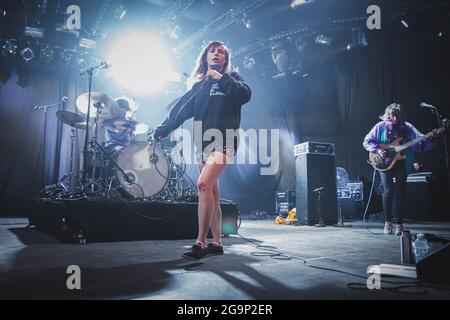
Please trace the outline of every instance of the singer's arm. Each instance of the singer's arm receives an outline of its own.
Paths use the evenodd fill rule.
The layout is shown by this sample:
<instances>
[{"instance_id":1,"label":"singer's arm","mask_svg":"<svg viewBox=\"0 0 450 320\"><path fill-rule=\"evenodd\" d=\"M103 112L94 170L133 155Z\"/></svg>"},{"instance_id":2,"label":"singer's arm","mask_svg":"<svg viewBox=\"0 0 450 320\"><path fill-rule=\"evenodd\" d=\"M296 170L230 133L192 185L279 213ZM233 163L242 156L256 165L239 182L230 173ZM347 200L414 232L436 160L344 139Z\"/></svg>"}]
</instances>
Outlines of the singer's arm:
<instances>
[{"instance_id":1,"label":"singer's arm","mask_svg":"<svg viewBox=\"0 0 450 320\"><path fill-rule=\"evenodd\" d=\"M240 105L242 105L250 101L251 95L252 93L250 87L246 84L241 76L236 72L229 73L225 73L219 81L218 84L221 90L223 90L227 96L230 96L233 101Z\"/></svg>"},{"instance_id":2,"label":"singer's arm","mask_svg":"<svg viewBox=\"0 0 450 320\"><path fill-rule=\"evenodd\" d=\"M169 135L172 131L179 127L182 123L193 116L194 110L194 99L196 92L200 89L197 83L193 88L185 93L171 109L168 115L164 121L155 129L155 136L165 137Z\"/></svg>"}]
</instances>

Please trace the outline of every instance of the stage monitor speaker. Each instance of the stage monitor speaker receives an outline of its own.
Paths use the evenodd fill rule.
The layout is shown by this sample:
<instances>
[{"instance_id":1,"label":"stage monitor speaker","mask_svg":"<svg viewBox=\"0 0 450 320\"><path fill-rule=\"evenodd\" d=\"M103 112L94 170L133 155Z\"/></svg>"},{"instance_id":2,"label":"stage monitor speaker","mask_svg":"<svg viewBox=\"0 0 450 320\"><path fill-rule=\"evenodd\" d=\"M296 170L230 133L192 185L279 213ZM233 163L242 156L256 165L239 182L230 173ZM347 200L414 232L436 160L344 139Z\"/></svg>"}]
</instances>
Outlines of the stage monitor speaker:
<instances>
[{"instance_id":1,"label":"stage monitor speaker","mask_svg":"<svg viewBox=\"0 0 450 320\"><path fill-rule=\"evenodd\" d=\"M450 243L448 243L439 249L433 252L418 262L416 265L417 276L419 280L434 282L448 282L450 279Z\"/></svg>"},{"instance_id":2,"label":"stage monitor speaker","mask_svg":"<svg viewBox=\"0 0 450 320\"><path fill-rule=\"evenodd\" d=\"M317 224L322 220L324 224L333 225L337 223L337 200L336 177L335 159L333 154L308 153L297 155L295 162L296 176L296 210L299 223L309 225ZM322 187L324 188L320 198L321 206L319 211L318 192L313 191Z\"/></svg>"}]
</instances>

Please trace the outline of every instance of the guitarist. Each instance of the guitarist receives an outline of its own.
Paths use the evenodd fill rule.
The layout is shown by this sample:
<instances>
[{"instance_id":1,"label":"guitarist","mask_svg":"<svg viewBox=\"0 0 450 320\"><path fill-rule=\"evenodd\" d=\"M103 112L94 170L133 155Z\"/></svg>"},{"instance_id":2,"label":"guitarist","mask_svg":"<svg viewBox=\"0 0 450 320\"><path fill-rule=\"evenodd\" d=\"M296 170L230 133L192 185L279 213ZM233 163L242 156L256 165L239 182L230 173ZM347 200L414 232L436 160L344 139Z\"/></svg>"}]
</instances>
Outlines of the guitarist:
<instances>
[{"instance_id":1,"label":"guitarist","mask_svg":"<svg viewBox=\"0 0 450 320\"><path fill-rule=\"evenodd\" d=\"M383 209L385 216L385 221L384 234L393 234L392 217L393 194L394 190L393 178L396 178L395 190L398 204L395 235L401 236L403 229L403 220L405 208L405 202L407 173L413 172L414 159L413 152L427 151L433 148L436 144L437 139L433 139L438 135L438 130L434 128L432 137L412 146L402 152L406 160L399 160L389 171L380 171L381 180L383 188L382 201ZM363 143L363 147L370 152L376 152L383 158L387 157L387 152L380 147L381 144L389 144L398 138L402 138L402 144L424 135L411 124L405 121L401 105L397 103L393 103L386 107L384 114L380 118L382 121L376 124L366 136Z\"/></svg>"}]
</instances>

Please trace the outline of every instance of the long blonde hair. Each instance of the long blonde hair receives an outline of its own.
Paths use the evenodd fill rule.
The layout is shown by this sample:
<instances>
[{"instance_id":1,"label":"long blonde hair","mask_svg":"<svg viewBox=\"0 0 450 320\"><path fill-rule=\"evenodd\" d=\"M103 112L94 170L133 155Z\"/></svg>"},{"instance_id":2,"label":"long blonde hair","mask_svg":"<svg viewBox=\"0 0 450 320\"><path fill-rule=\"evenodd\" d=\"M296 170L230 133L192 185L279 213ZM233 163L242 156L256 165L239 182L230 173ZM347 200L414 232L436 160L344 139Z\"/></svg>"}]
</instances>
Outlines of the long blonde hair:
<instances>
[{"instance_id":1,"label":"long blonde hair","mask_svg":"<svg viewBox=\"0 0 450 320\"><path fill-rule=\"evenodd\" d=\"M213 41L206 45L196 59L196 63L193 69L189 78L186 83L187 85L187 89L190 90L194 85L196 83L203 80L208 70L207 57L208 52L212 47L223 46L225 50L225 61L224 68L221 73L229 72L231 69L231 58L230 51L226 45L222 42L218 41Z\"/></svg>"}]
</instances>

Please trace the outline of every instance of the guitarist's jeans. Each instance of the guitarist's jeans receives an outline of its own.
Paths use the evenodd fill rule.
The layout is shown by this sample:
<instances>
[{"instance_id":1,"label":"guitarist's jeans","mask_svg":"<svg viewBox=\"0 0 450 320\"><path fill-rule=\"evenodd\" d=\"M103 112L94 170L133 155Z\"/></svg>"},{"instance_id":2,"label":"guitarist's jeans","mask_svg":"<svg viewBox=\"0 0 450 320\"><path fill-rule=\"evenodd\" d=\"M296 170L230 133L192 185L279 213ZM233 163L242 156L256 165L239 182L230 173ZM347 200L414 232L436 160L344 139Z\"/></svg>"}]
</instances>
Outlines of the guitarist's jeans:
<instances>
[{"instance_id":1,"label":"guitarist's jeans","mask_svg":"<svg viewBox=\"0 0 450 320\"><path fill-rule=\"evenodd\" d=\"M384 215L385 213L385 221L391 222L392 220L393 195L395 190L396 199L397 204L396 221L398 224L402 224L404 215L405 208L406 184L407 177L405 165L404 161L398 161L393 168L388 171L384 172L380 172L380 175L383 188L382 200ZM393 181L394 176L396 180L395 185Z\"/></svg>"}]
</instances>

